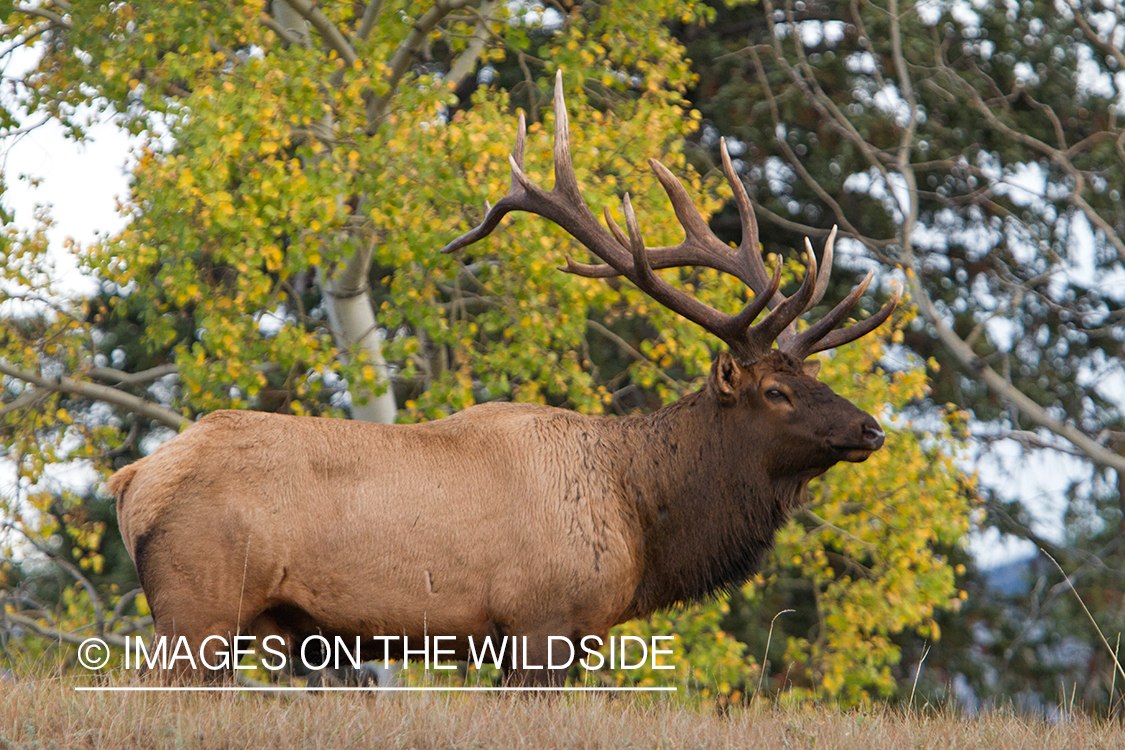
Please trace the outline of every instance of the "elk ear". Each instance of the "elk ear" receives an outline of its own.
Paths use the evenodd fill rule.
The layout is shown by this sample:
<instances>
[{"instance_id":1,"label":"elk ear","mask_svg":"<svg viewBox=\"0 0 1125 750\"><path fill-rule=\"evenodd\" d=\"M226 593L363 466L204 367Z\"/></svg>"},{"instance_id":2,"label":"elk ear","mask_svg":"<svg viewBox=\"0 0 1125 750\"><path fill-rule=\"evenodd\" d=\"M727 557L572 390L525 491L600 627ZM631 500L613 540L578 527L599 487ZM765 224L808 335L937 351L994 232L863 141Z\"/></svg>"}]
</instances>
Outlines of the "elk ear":
<instances>
[{"instance_id":1,"label":"elk ear","mask_svg":"<svg viewBox=\"0 0 1125 750\"><path fill-rule=\"evenodd\" d=\"M729 352L723 351L718 354L713 363L709 379L709 386L716 395L721 403L728 406L737 402L740 390L749 378L749 374L733 357Z\"/></svg>"},{"instance_id":2,"label":"elk ear","mask_svg":"<svg viewBox=\"0 0 1125 750\"><path fill-rule=\"evenodd\" d=\"M815 379L817 376L821 368L821 361L818 359L810 359L803 361L802 365L804 374L809 377Z\"/></svg>"}]
</instances>

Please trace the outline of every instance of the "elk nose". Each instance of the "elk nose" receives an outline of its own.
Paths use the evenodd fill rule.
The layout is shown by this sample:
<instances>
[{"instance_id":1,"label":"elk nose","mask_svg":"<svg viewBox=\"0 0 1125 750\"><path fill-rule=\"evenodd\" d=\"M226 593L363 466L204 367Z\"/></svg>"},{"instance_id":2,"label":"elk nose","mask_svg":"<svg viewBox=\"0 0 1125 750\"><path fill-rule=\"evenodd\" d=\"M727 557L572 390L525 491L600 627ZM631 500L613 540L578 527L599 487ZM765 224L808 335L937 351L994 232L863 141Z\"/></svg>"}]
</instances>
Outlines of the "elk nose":
<instances>
[{"instance_id":1,"label":"elk nose","mask_svg":"<svg viewBox=\"0 0 1125 750\"><path fill-rule=\"evenodd\" d=\"M865 446L873 450L878 450L884 444L885 436L885 432L873 418L869 417L865 421L862 428L862 435Z\"/></svg>"}]
</instances>

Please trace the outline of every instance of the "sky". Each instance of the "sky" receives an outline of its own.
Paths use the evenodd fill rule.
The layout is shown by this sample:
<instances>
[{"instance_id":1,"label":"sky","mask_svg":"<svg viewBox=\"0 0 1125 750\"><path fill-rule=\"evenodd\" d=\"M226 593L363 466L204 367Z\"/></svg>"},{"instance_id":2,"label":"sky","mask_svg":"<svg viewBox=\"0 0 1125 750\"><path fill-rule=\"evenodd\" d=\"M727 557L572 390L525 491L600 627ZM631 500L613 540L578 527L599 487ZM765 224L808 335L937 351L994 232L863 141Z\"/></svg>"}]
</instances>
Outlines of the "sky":
<instances>
[{"instance_id":1,"label":"sky","mask_svg":"<svg viewBox=\"0 0 1125 750\"><path fill-rule=\"evenodd\" d=\"M85 143L79 144L67 139L62 128L52 121L21 136L16 143L4 145L0 170L8 187L2 198L5 208L14 212L18 226L33 227L36 205L48 206L54 224L49 231L51 248L62 248L66 237L85 243L92 242L98 234L114 233L125 227L125 219L117 213L118 200L124 200L128 194L128 170L131 143L127 135L109 123L94 128L92 137ZM76 273L73 258L67 253L57 252L55 256L67 290L78 291L92 287Z\"/></svg>"}]
</instances>

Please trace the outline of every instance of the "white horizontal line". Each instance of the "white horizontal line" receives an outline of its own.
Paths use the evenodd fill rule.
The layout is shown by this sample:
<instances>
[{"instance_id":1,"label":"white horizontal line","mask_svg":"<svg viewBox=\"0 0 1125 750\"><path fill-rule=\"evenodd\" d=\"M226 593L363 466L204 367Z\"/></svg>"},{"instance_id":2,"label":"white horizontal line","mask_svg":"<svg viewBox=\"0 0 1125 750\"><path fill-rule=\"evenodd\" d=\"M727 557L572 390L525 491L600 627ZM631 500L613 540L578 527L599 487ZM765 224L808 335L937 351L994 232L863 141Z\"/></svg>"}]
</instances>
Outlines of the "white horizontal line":
<instances>
[{"instance_id":1,"label":"white horizontal line","mask_svg":"<svg viewBox=\"0 0 1125 750\"><path fill-rule=\"evenodd\" d=\"M527 691L548 692L677 692L678 687L604 687L600 686L584 687L535 687L515 686L509 687L491 686L440 687L434 686L411 687L407 686L383 687L355 687L341 686L337 687L257 686L191 686L169 687L145 686L110 686L106 687L88 686L76 686L73 690L84 692L523 692Z\"/></svg>"}]
</instances>

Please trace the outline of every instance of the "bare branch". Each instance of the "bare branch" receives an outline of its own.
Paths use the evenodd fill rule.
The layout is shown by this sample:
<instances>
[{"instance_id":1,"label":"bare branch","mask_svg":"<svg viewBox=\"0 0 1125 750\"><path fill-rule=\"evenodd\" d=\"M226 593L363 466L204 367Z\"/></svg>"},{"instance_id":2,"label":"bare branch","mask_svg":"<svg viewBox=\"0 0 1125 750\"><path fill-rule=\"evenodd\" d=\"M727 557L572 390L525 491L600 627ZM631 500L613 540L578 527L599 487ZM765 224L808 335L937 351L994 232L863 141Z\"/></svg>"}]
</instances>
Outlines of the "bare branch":
<instances>
[{"instance_id":1,"label":"bare branch","mask_svg":"<svg viewBox=\"0 0 1125 750\"><path fill-rule=\"evenodd\" d=\"M23 381L52 392L66 393L109 403L162 423L174 429L180 429L192 422L192 420L174 411L131 394L109 386L92 383L65 376L57 378L50 377L14 366L0 359L0 375L6 375Z\"/></svg>"},{"instance_id":2,"label":"bare branch","mask_svg":"<svg viewBox=\"0 0 1125 750\"><path fill-rule=\"evenodd\" d=\"M891 46L899 88L899 94L905 101L909 110L909 120L901 135L897 162L901 170L907 170L917 124L917 106L914 87L911 81L905 57L903 53L899 13L897 0L890 0L889 10L891 30Z\"/></svg>"},{"instance_id":3,"label":"bare branch","mask_svg":"<svg viewBox=\"0 0 1125 750\"><path fill-rule=\"evenodd\" d=\"M1025 430L1009 430L994 434L982 435L974 434L973 439L983 443L991 443L1003 440L1012 440L1022 445L1025 449L1034 448L1050 450L1078 457L1087 458L1086 454L1076 448L1059 443L1045 440L1037 433Z\"/></svg>"},{"instance_id":4,"label":"bare branch","mask_svg":"<svg viewBox=\"0 0 1125 750\"><path fill-rule=\"evenodd\" d=\"M477 22L472 37L464 50L457 58L450 67L448 78L453 84L458 84L474 72L477 63L491 34L488 27L490 15L498 4L498 0L484 0L477 16Z\"/></svg>"},{"instance_id":5,"label":"bare branch","mask_svg":"<svg viewBox=\"0 0 1125 750\"><path fill-rule=\"evenodd\" d=\"M1125 241L1114 229L1085 199L1082 195L1085 184L1085 176L1068 157L1067 149L1056 148L1032 136L1015 129L1004 123L984 100L976 89L956 75L948 76L961 90L976 110L983 115L990 126L1005 136L1013 139L1047 156L1076 181L1070 193L1070 202L1081 210L1092 224L1103 232L1108 242L1112 244L1121 259L1125 261Z\"/></svg>"},{"instance_id":6,"label":"bare branch","mask_svg":"<svg viewBox=\"0 0 1125 750\"><path fill-rule=\"evenodd\" d=\"M0 406L0 417L31 405L40 401L48 396L49 392L43 390L35 387L28 387L14 400L4 405Z\"/></svg>"},{"instance_id":7,"label":"bare branch","mask_svg":"<svg viewBox=\"0 0 1125 750\"><path fill-rule=\"evenodd\" d=\"M784 138L776 137L775 140L785 153L789 162L802 178L814 191L822 201L832 208L838 222L846 232L856 237L860 236L859 232L847 217L843 209L835 199L825 191L819 183L807 170ZM768 81L765 70L760 58L755 50L751 50L751 56L760 82L767 96L768 105L776 127L782 124L778 105Z\"/></svg>"},{"instance_id":8,"label":"bare branch","mask_svg":"<svg viewBox=\"0 0 1125 750\"><path fill-rule=\"evenodd\" d=\"M370 34L374 27L382 8L383 0L369 0L364 12L361 22L353 37L353 45L365 41Z\"/></svg>"},{"instance_id":9,"label":"bare branch","mask_svg":"<svg viewBox=\"0 0 1125 750\"><path fill-rule=\"evenodd\" d=\"M939 339L961 364L965 371L984 382L988 388L1000 398L1013 404L1032 421L1074 444L1094 462L1125 473L1125 457L1118 454L1101 445L1072 425L1056 419L1048 411L1015 387L983 361L944 321L937 312L918 274L914 272L909 275L913 289L914 299L927 322L934 326Z\"/></svg>"},{"instance_id":10,"label":"bare branch","mask_svg":"<svg viewBox=\"0 0 1125 750\"><path fill-rule=\"evenodd\" d=\"M87 640L85 636L44 625L34 619L12 612L6 612L0 615L0 620L5 619L30 630L44 637L76 645L80 645ZM109 631L99 635L110 646L122 649L126 648L126 637Z\"/></svg>"},{"instance_id":11,"label":"bare branch","mask_svg":"<svg viewBox=\"0 0 1125 750\"><path fill-rule=\"evenodd\" d=\"M337 52L348 68L357 62L358 58L353 47L337 26L310 0L283 0L314 27L320 35L325 44Z\"/></svg>"},{"instance_id":12,"label":"bare branch","mask_svg":"<svg viewBox=\"0 0 1125 750\"><path fill-rule=\"evenodd\" d=\"M839 132L861 152L872 166L876 169L889 181L889 174L882 153L862 136L851 121L819 85L811 68L805 60L798 36L796 48L799 59L803 61L802 72L790 65L786 57L773 19L774 7L771 0L765 0L766 17L773 44L774 59L785 71L827 123Z\"/></svg>"},{"instance_id":13,"label":"bare branch","mask_svg":"<svg viewBox=\"0 0 1125 750\"><path fill-rule=\"evenodd\" d=\"M13 10L28 15L43 18L47 20L56 26L67 29L72 29L72 24L62 16L58 14L43 8L22 6L16 5Z\"/></svg>"},{"instance_id":14,"label":"bare branch","mask_svg":"<svg viewBox=\"0 0 1125 750\"><path fill-rule=\"evenodd\" d=\"M1111 41L1104 38L1090 26L1088 20L1081 12L1081 5L1075 0L1068 0L1068 4L1071 8L1076 22L1086 35L1090 39L1106 54L1113 56L1117 60L1119 68L1125 68L1125 51L1114 45ZM1120 15L1117 19L1120 23Z\"/></svg>"},{"instance_id":15,"label":"bare branch","mask_svg":"<svg viewBox=\"0 0 1125 750\"><path fill-rule=\"evenodd\" d=\"M178 374L179 370L178 366L174 364L165 364L135 373L128 373L124 371L106 367L93 367L88 372L90 377L119 386L124 385L136 385L150 382L171 374Z\"/></svg>"},{"instance_id":16,"label":"bare branch","mask_svg":"<svg viewBox=\"0 0 1125 750\"><path fill-rule=\"evenodd\" d=\"M587 324L590 329L598 333L616 345L625 353L639 362L652 366L660 378L673 387L679 389L681 384L669 376L658 366L642 353L611 330L595 320L588 319Z\"/></svg>"},{"instance_id":17,"label":"bare branch","mask_svg":"<svg viewBox=\"0 0 1125 750\"><path fill-rule=\"evenodd\" d=\"M296 36L279 24L272 16L263 13L259 19L261 24L273 31L287 45L291 45L302 46L302 41Z\"/></svg>"},{"instance_id":18,"label":"bare branch","mask_svg":"<svg viewBox=\"0 0 1125 750\"><path fill-rule=\"evenodd\" d=\"M423 46L430 32L447 16L454 11L472 4L477 0L437 0L436 4L414 22L410 33L396 50L389 63L390 72L387 77L388 90L384 95L370 97L367 109L367 131L372 134L384 118L390 102L412 62Z\"/></svg>"},{"instance_id":19,"label":"bare branch","mask_svg":"<svg viewBox=\"0 0 1125 750\"><path fill-rule=\"evenodd\" d=\"M54 563L66 570L87 592L94 610L97 632L100 637L105 631L104 611L99 594L93 584L77 567L65 559L45 548L40 544L24 529L10 522L0 522L0 528L6 528L16 532L23 536L25 540L46 556Z\"/></svg>"}]
</instances>

